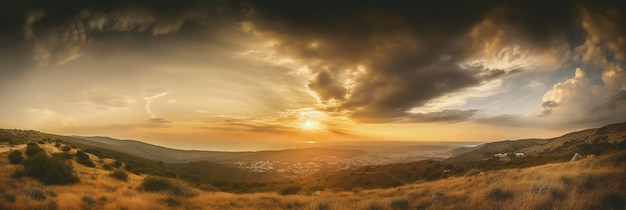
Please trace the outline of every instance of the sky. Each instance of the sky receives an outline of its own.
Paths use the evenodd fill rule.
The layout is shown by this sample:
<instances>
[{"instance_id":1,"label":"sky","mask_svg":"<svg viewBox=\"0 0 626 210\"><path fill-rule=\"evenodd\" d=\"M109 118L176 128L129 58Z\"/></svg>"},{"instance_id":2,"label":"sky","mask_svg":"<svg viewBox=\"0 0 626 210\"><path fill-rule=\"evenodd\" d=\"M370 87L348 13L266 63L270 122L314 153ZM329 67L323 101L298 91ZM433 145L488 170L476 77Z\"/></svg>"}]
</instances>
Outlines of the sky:
<instances>
[{"instance_id":1,"label":"sky","mask_svg":"<svg viewBox=\"0 0 626 210\"><path fill-rule=\"evenodd\" d=\"M29 129L65 135L108 136L123 139L135 139L172 148L222 150L249 150L328 142L381 140L392 141L490 141L511 139L556 137L567 132L626 121L626 6L612 1L468 1L449 3L394 1L132 1L26 1L4 1L0 9L0 128Z\"/></svg>"}]
</instances>

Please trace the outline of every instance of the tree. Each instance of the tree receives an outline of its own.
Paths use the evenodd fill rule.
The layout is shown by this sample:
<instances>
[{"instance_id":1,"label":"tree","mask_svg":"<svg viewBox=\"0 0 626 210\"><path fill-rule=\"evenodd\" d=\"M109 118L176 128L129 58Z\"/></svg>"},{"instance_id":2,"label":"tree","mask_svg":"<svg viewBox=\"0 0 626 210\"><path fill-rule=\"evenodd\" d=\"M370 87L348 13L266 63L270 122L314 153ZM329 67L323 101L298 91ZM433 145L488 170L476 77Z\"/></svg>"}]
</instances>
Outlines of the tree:
<instances>
[{"instance_id":1,"label":"tree","mask_svg":"<svg viewBox=\"0 0 626 210\"><path fill-rule=\"evenodd\" d=\"M24 161L24 168L27 175L39 180L45 184L49 184L53 185L57 184L61 185L74 183L78 181L78 177L74 173L72 165L66 160L61 157L57 156L51 157L44 153L37 153Z\"/></svg>"},{"instance_id":2,"label":"tree","mask_svg":"<svg viewBox=\"0 0 626 210\"><path fill-rule=\"evenodd\" d=\"M29 142L27 145L26 150L25 152L28 157L33 156L39 153L43 152L45 151L41 148L40 148L38 144L34 142Z\"/></svg>"},{"instance_id":3,"label":"tree","mask_svg":"<svg viewBox=\"0 0 626 210\"><path fill-rule=\"evenodd\" d=\"M11 151L8 157L10 163L13 164L18 164L22 163L24 158L23 159L22 152L18 150L14 150L12 151Z\"/></svg>"}]
</instances>

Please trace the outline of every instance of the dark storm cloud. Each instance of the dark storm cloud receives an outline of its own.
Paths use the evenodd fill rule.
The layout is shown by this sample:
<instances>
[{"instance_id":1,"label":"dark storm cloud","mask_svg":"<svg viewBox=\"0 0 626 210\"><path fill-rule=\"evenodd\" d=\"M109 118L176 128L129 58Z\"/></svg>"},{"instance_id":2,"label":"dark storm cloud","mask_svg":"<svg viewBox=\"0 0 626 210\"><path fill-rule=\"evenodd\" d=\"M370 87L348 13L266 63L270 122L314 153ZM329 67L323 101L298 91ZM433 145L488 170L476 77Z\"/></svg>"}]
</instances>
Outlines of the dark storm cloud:
<instances>
[{"instance_id":1,"label":"dark storm cloud","mask_svg":"<svg viewBox=\"0 0 626 210\"><path fill-rule=\"evenodd\" d=\"M318 93L321 99L324 100L336 99L341 100L343 99L346 93L346 89L342 86L336 83L331 74L327 71L323 71L318 73L316 77L308 84L308 88Z\"/></svg>"},{"instance_id":2,"label":"dark storm cloud","mask_svg":"<svg viewBox=\"0 0 626 210\"><path fill-rule=\"evenodd\" d=\"M599 18L594 19L601 29L615 18L614 11L624 12L624 6L611 3L540 1L509 2L505 1L409 2L367 1L198 1L16 1L0 7L2 29L2 56L18 51L17 59L9 56L0 58L1 76L19 72L25 65L7 60L25 60L25 49L31 49L37 62L61 65L80 58L82 45L92 42L92 37L105 38L110 35L102 32L134 32L147 37L193 30L198 26L189 23L201 23L208 20L229 19L229 25L216 26L228 28L243 20L252 21L256 30L268 38L277 41L276 50L282 54L300 60L312 71L314 76L305 85L323 101L336 100L335 110L346 111L353 119L366 122L419 121L454 121L472 118L474 111L447 110L423 114L408 113L412 108L421 106L433 99L493 80L525 69L495 69L479 65L460 65L486 51L499 59L516 59L520 54L498 53L484 47L496 39L500 45L511 43L522 45L534 52L550 52L566 43L566 48L576 47L584 42L587 35L580 24L583 7L589 13L606 14ZM124 102L99 96L90 100L97 104L121 106ZM611 60L621 59L626 43L621 42L612 50ZM623 21L617 21L616 34L622 35L626 27ZM599 33L610 37L612 33ZM346 81L352 81L348 87Z\"/></svg>"},{"instance_id":3,"label":"dark storm cloud","mask_svg":"<svg viewBox=\"0 0 626 210\"><path fill-rule=\"evenodd\" d=\"M503 43L517 43L538 52L548 51L566 43L577 41L577 37L565 35L580 31L578 24L579 3L543 2L527 2L521 3L478 1L480 2L428 3L417 2L398 4L380 1L306 1L251 1L249 17L258 31L279 41L278 49L283 53L304 61L317 76L308 87L323 99L342 99L338 108L349 111L354 119L367 122L382 122L397 121L410 114L407 110L423 105L430 100L466 88L480 85L489 80L501 77L507 73L504 69L489 69L479 66L464 66L460 64L477 55L483 45L495 37ZM353 86L342 96L343 90L336 85L348 78L355 80ZM471 35L480 23L487 26L475 38ZM352 75L360 65L366 70L356 76ZM518 72L524 69L516 69L509 72ZM515 59L515 55L510 55L508 59Z\"/></svg>"}]
</instances>

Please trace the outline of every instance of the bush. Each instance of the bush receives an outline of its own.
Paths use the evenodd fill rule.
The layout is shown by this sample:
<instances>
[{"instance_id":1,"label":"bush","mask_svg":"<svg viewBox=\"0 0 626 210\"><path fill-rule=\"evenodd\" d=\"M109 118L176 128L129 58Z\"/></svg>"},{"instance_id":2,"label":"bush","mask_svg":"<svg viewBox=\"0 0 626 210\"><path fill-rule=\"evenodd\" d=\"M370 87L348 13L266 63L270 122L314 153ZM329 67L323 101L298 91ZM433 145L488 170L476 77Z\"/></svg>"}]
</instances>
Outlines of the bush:
<instances>
[{"instance_id":1,"label":"bush","mask_svg":"<svg viewBox=\"0 0 626 210\"><path fill-rule=\"evenodd\" d=\"M82 198L82 200L85 204L90 205L91 205L95 204L96 200L93 198L87 195L84 195Z\"/></svg>"},{"instance_id":2,"label":"bush","mask_svg":"<svg viewBox=\"0 0 626 210\"><path fill-rule=\"evenodd\" d=\"M172 187L172 183L169 179L161 177L151 176L147 176L149 177L145 177L139 187L142 190L150 192L158 192L165 191Z\"/></svg>"},{"instance_id":3,"label":"bush","mask_svg":"<svg viewBox=\"0 0 626 210\"><path fill-rule=\"evenodd\" d=\"M395 210L397 209L402 210L406 210L410 208L409 201L406 199L398 199L391 201L391 205L390 203L391 208Z\"/></svg>"},{"instance_id":4,"label":"bush","mask_svg":"<svg viewBox=\"0 0 626 210\"><path fill-rule=\"evenodd\" d=\"M11 178L17 179L21 179L25 174L25 173L24 169L19 168L15 170L11 176Z\"/></svg>"},{"instance_id":5,"label":"bush","mask_svg":"<svg viewBox=\"0 0 626 210\"><path fill-rule=\"evenodd\" d=\"M25 152L27 156L33 156L39 153L43 152L45 151L41 148L40 148L38 144L33 142L29 142L27 145L26 150Z\"/></svg>"},{"instance_id":6,"label":"bush","mask_svg":"<svg viewBox=\"0 0 626 210\"><path fill-rule=\"evenodd\" d=\"M125 181L127 181L128 177L128 174L124 171L120 169L118 169L114 171L109 175L112 177L118 180Z\"/></svg>"},{"instance_id":7,"label":"bush","mask_svg":"<svg viewBox=\"0 0 626 210\"><path fill-rule=\"evenodd\" d=\"M27 186L24 190L23 188L23 193L32 199L36 200L41 201L46 199L46 196L43 190L38 186Z\"/></svg>"},{"instance_id":8,"label":"bush","mask_svg":"<svg viewBox=\"0 0 626 210\"><path fill-rule=\"evenodd\" d=\"M182 204L182 201L179 201L181 200L175 197L169 196L163 200L164 203L171 207L173 207L178 206Z\"/></svg>"},{"instance_id":9,"label":"bush","mask_svg":"<svg viewBox=\"0 0 626 210\"><path fill-rule=\"evenodd\" d=\"M278 193L281 195L291 195L299 193L302 189L300 186L294 185L285 188Z\"/></svg>"},{"instance_id":10,"label":"bush","mask_svg":"<svg viewBox=\"0 0 626 210\"><path fill-rule=\"evenodd\" d=\"M171 195L186 197L191 197L195 195L192 188L184 182L177 180L173 180L166 178L153 176L149 176L145 178L141 184L138 189L150 192L165 192Z\"/></svg>"},{"instance_id":11,"label":"bush","mask_svg":"<svg viewBox=\"0 0 626 210\"><path fill-rule=\"evenodd\" d=\"M487 198L498 201L503 201L509 199L513 197L513 192L506 191L499 188L495 188L490 190L487 192Z\"/></svg>"},{"instance_id":12,"label":"bush","mask_svg":"<svg viewBox=\"0 0 626 210\"><path fill-rule=\"evenodd\" d=\"M607 194L602 197L602 209L625 209L626 205L626 196L619 194L621 193L616 192L612 192Z\"/></svg>"},{"instance_id":13,"label":"bush","mask_svg":"<svg viewBox=\"0 0 626 210\"><path fill-rule=\"evenodd\" d=\"M67 145L64 146L60 149L65 152L69 152L72 148L71 146Z\"/></svg>"},{"instance_id":14,"label":"bush","mask_svg":"<svg viewBox=\"0 0 626 210\"><path fill-rule=\"evenodd\" d=\"M18 150L14 150L10 152L8 156L9 162L12 164L18 164L22 163L23 159L22 152Z\"/></svg>"},{"instance_id":15,"label":"bush","mask_svg":"<svg viewBox=\"0 0 626 210\"><path fill-rule=\"evenodd\" d=\"M3 195L3 200L7 201L8 202L14 203L16 200L16 196L14 194L10 194L8 193Z\"/></svg>"},{"instance_id":16,"label":"bush","mask_svg":"<svg viewBox=\"0 0 626 210\"><path fill-rule=\"evenodd\" d=\"M381 203L377 201L372 201L369 205L368 209L371 210L383 210L385 209L382 203Z\"/></svg>"},{"instance_id":17,"label":"bush","mask_svg":"<svg viewBox=\"0 0 626 210\"><path fill-rule=\"evenodd\" d=\"M86 153L80 150L79 149L76 153L76 162L92 168L95 167L95 164L89 157Z\"/></svg>"},{"instance_id":18,"label":"bush","mask_svg":"<svg viewBox=\"0 0 626 210\"><path fill-rule=\"evenodd\" d=\"M45 184L69 184L74 183L78 181L78 177L74 173L72 165L68 161L63 159L59 157L49 157L44 153L38 153L38 154L29 158L24 161L24 166L26 175L30 176L37 179Z\"/></svg>"},{"instance_id":19,"label":"bush","mask_svg":"<svg viewBox=\"0 0 626 210\"><path fill-rule=\"evenodd\" d=\"M105 163L105 164L102 165L103 169L107 170L108 171L112 170L114 168L110 165Z\"/></svg>"},{"instance_id":20,"label":"bush","mask_svg":"<svg viewBox=\"0 0 626 210\"><path fill-rule=\"evenodd\" d=\"M61 152L63 153L56 153L52 155L55 157L59 157L64 159L68 159L68 160L73 158L73 157L70 153L66 152Z\"/></svg>"},{"instance_id":21,"label":"bush","mask_svg":"<svg viewBox=\"0 0 626 210\"><path fill-rule=\"evenodd\" d=\"M60 147L61 143L60 142L56 142L54 146L58 148Z\"/></svg>"},{"instance_id":22,"label":"bush","mask_svg":"<svg viewBox=\"0 0 626 210\"><path fill-rule=\"evenodd\" d=\"M121 163L123 162L119 160L115 160L114 164L112 165L117 168L121 167L123 163Z\"/></svg>"},{"instance_id":23,"label":"bush","mask_svg":"<svg viewBox=\"0 0 626 210\"><path fill-rule=\"evenodd\" d=\"M331 205L328 203L318 203L317 205L317 209L320 210L329 210L331 209Z\"/></svg>"}]
</instances>

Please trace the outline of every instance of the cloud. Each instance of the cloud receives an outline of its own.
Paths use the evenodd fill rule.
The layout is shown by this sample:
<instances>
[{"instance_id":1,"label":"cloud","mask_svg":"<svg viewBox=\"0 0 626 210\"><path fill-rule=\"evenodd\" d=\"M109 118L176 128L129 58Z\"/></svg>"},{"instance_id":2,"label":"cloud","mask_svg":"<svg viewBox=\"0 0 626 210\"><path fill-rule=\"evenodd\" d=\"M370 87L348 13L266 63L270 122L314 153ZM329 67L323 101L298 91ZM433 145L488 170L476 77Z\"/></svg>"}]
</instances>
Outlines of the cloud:
<instances>
[{"instance_id":1,"label":"cloud","mask_svg":"<svg viewBox=\"0 0 626 210\"><path fill-rule=\"evenodd\" d=\"M274 42L273 49L283 56L289 57L311 70L313 78L305 85L319 97L324 105L349 114L352 119L363 122L393 122L411 115L410 110L423 106L432 100L473 87L480 86L490 81L517 72L539 67L551 70L560 67L564 56L563 52L568 46L562 37L564 29L561 25L567 15L561 10L551 11L559 5L547 5L548 8L537 13L535 5L519 4L496 6L471 3L450 7L446 4L435 3L398 6L373 2L355 4L320 1L303 3L288 2L267 4L262 2L251 2L247 31Z\"/></svg>"},{"instance_id":2,"label":"cloud","mask_svg":"<svg viewBox=\"0 0 626 210\"><path fill-rule=\"evenodd\" d=\"M626 59L626 39L624 35L626 34L624 16L619 9L615 8L610 9L594 7L588 7L581 10L581 25L586 34L586 38L583 44L574 49L576 53L574 58L580 61L600 65L608 65L612 63L623 63Z\"/></svg>"},{"instance_id":3,"label":"cloud","mask_svg":"<svg viewBox=\"0 0 626 210\"><path fill-rule=\"evenodd\" d=\"M134 101L127 96L115 93L114 91L98 89L96 90L86 91L84 94L88 102L95 105L100 109L119 108L127 107Z\"/></svg>"},{"instance_id":4,"label":"cloud","mask_svg":"<svg viewBox=\"0 0 626 210\"><path fill-rule=\"evenodd\" d=\"M38 11L28 13L24 22L23 30L24 38L32 44L34 59L41 65L55 64L60 65L66 64L80 58L83 54L83 48L97 42L95 38L98 33L111 32L135 32L142 33L147 32L155 36L168 34L177 32L187 22L206 20L210 14L214 14L217 6L198 1L181 4L167 3L146 5L142 4L112 2L110 6L98 5L89 5L84 2L78 2L70 8L63 8L42 4L43 8Z\"/></svg>"},{"instance_id":5,"label":"cloud","mask_svg":"<svg viewBox=\"0 0 626 210\"><path fill-rule=\"evenodd\" d=\"M25 112L29 112L28 113L38 117L48 117L55 116L57 113L54 111L47 108L29 108L25 110L27 111Z\"/></svg>"},{"instance_id":6,"label":"cloud","mask_svg":"<svg viewBox=\"0 0 626 210\"><path fill-rule=\"evenodd\" d=\"M603 75L603 84L594 84L582 69L577 68L574 77L554 85L552 89L545 93L543 97L542 110L543 116L552 122L568 124L578 124L601 123L605 124L622 121L626 120L626 101L623 96L626 86L622 81L626 81L626 74L622 68L617 66L605 69Z\"/></svg>"},{"instance_id":7,"label":"cloud","mask_svg":"<svg viewBox=\"0 0 626 210\"><path fill-rule=\"evenodd\" d=\"M548 121L566 124L607 124L626 120L626 101L623 96L626 86L626 74L624 70L626 47L626 21L623 16L624 10L591 6L582 9L581 14L580 24L586 35L584 42L575 48L573 58L577 61L587 65L591 69L601 69L600 81L590 76L581 68L576 69L573 77L554 85L552 89L544 94L542 107L544 116ZM593 73L595 71L587 71Z\"/></svg>"},{"instance_id":8,"label":"cloud","mask_svg":"<svg viewBox=\"0 0 626 210\"><path fill-rule=\"evenodd\" d=\"M539 123L535 120L530 120L526 117L522 115L506 114L502 114L500 115L476 118L474 121L483 124L507 127L531 127L533 126L538 127L542 127L546 125L543 123Z\"/></svg>"},{"instance_id":9,"label":"cloud","mask_svg":"<svg viewBox=\"0 0 626 210\"><path fill-rule=\"evenodd\" d=\"M278 134L283 133L293 133L297 131L296 128L280 125L272 123L264 122L258 119L248 118L243 118L227 117L222 116L218 117L211 117L202 120L209 125L203 128L210 129L232 131L258 132L259 133L274 133Z\"/></svg>"},{"instance_id":10,"label":"cloud","mask_svg":"<svg viewBox=\"0 0 626 210\"><path fill-rule=\"evenodd\" d=\"M442 110L442 111L423 113L415 113L408 115L404 122L428 123L435 122L458 122L467 120L474 116L474 114L479 110Z\"/></svg>"},{"instance_id":11,"label":"cloud","mask_svg":"<svg viewBox=\"0 0 626 210\"><path fill-rule=\"evenodd\" d=\"M333 99L340 100L344 99L346 92L346 88L342 86L332 77L330 72L326 71L323 71L318 73L316 77L308 84L308 88L313 91L317 93L322 100L328 100Z\"/></svg>"}]
</instances>

